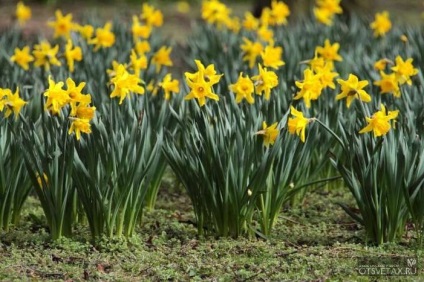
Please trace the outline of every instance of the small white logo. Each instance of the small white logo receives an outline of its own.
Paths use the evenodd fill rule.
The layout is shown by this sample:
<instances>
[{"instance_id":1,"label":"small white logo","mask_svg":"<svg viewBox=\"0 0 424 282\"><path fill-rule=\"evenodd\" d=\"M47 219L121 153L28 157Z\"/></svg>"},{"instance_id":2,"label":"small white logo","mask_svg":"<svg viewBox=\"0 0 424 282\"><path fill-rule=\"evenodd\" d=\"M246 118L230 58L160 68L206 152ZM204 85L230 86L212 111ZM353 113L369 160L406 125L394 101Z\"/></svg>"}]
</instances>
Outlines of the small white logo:
<instances>
[{"instance_id":1,"label":"small white logo","mask_svg":"<svg viewBox=\"0 0 424 282\"><path fill-rule=\"evenodd\" d=\"M408 257L407 262L408 267L415 267L417 263L416 259L414 258L409 258Z\"/></svg>"}]
</instances>

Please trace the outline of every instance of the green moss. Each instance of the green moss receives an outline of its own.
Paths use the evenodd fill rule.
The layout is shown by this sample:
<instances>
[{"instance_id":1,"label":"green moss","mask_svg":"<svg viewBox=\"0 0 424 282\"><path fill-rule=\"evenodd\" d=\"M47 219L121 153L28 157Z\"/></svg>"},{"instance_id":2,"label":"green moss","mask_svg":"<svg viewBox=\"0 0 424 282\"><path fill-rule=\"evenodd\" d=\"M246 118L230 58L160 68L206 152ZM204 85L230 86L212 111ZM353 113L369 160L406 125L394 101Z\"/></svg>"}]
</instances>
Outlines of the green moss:
<instances>
[{"instance_id":1,"label":"green moss","mask_svg":"<svg viewBox=\"0 0 424 282\"><path fill-rule=\"evenodd\" d=\"M240 238L236 239L199 238L192 223L194 217L187 198L182 190L168 185L166 191L160 192L157 210L144 213L143 224L138 229L135 236L129 239L103 239L96 245L91 244L88 229L78 226L75 231L75 238L52 242L49 238L48 230L40 223L41 213L38 202L33 198L26 204L22 223L10 232L0 234L0 253L2 260L0 267L0 280L87 280L116 281L141 280L217 280L222 281L259 280L346 280L369 281L374 277L358 276L356 271L357 257L372 256L415 256L422 257L422 250L417 250L413 234L407 234L400 244L388 244L376 247L364 243L364 234L359 226L351 220L337 204L341 200L353 204L351 197L340 188L333 188L328 191L316 191L308 194L301 205L283 211L275 227L275 231L269 240ZM424 277L421 269L419 277L406 277L411 281Z\"/></svg>"}]
</instances>

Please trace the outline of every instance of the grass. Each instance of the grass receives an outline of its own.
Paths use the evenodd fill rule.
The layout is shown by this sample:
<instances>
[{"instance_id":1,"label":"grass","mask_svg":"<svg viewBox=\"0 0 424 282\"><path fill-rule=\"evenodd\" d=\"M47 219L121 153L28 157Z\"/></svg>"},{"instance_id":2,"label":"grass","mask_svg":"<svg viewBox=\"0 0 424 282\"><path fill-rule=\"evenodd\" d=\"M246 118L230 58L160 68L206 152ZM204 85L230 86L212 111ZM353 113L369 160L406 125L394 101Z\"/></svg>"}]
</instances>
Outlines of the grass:
<instances>
[{"instance_id":1,"label":"grass","mask_svg":"<svg viewBox=\"0 0 424 282\"><path fill-rule=\"evenodd\" d=\"M400 244L387 244L377 247L364 243L363 230L347 216L336 203L340 201L354 202L342 187L320 189L307 194L302 203L282 212L272 237L267 240L260 238L252 239L240 238L236 239L200 238L196 235L196 228L192 223L194 217L190 208L189 200L182 189L172 184L173 180L165 181L160 193L156 210L145 213L142 224L131 239L105 239L95 246L90 243L88 229L79 227L75 229L75 240L63 239L53 243L49 238L48 231L42 220L42 211L37 200L31 196L24 209L22 223L10 232L0 234L0 255L2 259L0 266L0 280L99 280L103 281L158 280L260 281L293 280L336 280L363 281L374 280L375 277L358 276L356 266L358 257L422 256L422 250L417 250L413 234L407 232ZM419 277L406 277L411 281L424 278L424 273L419 263Z\"/></svg>"}]
</instances>

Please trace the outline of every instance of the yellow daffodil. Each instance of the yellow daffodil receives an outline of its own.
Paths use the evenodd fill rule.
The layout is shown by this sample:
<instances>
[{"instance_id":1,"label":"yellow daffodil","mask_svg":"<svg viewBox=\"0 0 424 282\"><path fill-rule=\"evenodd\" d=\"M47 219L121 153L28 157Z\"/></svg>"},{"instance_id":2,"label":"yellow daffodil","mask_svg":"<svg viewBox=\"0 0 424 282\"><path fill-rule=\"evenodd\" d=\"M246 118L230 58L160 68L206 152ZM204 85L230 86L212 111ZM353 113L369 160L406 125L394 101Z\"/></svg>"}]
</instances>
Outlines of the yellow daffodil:
<instances>
[{"instance_id":1,"label":"yellow daffodil","mask_svg":"<svg viewBox=\"0 0 424 282\"><path fill-rule=\"evenodd\" d=\"M375 18L375 19L370 25L370 26L374 31L374 36L376 37L381 36L385 36L386 33L391 29L392 25L389 17L389 13L386 11L384 11L380 13L376 13Z\"/></svg>"},{"instance_id":2,"label":"yellow daffodil","mask_svg":"<svg viewBox=\"0 0 424 282\"><path fill-rule=\"evenodd\" d=\"M314 11L314 15L318 22L322 23L322 24L330 26L333 22L333 16L335 15L326 9L320 8L314 8L313 13Z\"/></svg>"},{"instance_id":3,"label":"yellow daffodil","mask_svg":"<svg viewBox=\"0 0 424 282\"><path fill-rule=\"evenodd\" d=\"M324 88L328 87L332 89L336 89L335 88L334 78L338 77L339 74L337 72L333 72L333 65L330 63L326 63L324 67L320 69L316 73L319 77L322 87Z\"/></svg>"},{"instance_id":4,"label":"yellow daffodil","mask_svg":"<svg viewBox=\"0 0 424 282\"><path fill-rule=\"evenodd\" d=\"M77 61L81 61L82 59L82 51L80 47L79 46L75 46L75 48L73 48L73 44L71 39L68 39L67 43L65 47L65 56L68 66L69 70L71 73L74 72L74 62Z\"/></svg>"},{"instance_id":5,"label":"yellow daffodil","mask_svg":"<svg viewBox=\"0 0 424 282\"><path fill-rule=\"evenodd\" d=\"M280 1L273 0L271 3L271 14L272 16L275 20L276 25L283 25L287 24L287 18L290 14L290 10L289 8L284 2Z\"/></svg>"},{"instance_id":6,"label":"yellow daffodil","mask_svg":"<svg viewBox=\"0 0 424 282\"><path fill-rule=\"evenodd\" d=\"M269 126L266 125L268 124L264 121L263 120L262 126L262 130L261 130L255 133L258 135L263 135L263 141L265 146L268 147L269 145L273 145L278 136L279 132L278 128L277 130L278 122L276 122Z\"/></svg>"},{"instance_id":7,"label":"yellow daffodil","mask_svg":"<svg viewBox=\"0 0 424 282\"><path fill-rule=\"evenodd\" d=\"M90 126L88 124L88 130L86 124L87 123L94 118L96 107L90 106L91 100L91 94L82 94L82 89L85 85L85 82L81 82L77 87L75 83L70 77L66 81L67 87L67 91L69 95L70 99L71 110L70 115L72 122L77 121L72 128L72 123L70 129L68 133L77 132L77 138L79 141L79 135L78 130L85 133L89 133Z\"/></svg>"},{"instance_id":8,"label":"yellow daffodil","mask_svg":"<svg viewBox=\"0 0 424 282\"><path fill-rule=\"evenodd\" d=\"M69 39L71 34L71 31L75 29L75 25L72 21L72 14L67 14L65 17L60 10L56 10L55 14L56 20L54 21L50 21L46 24L54 29L54 38L61 37L65 37L63 38Z\"/></svg>"},{"instance_id":9,"label":"yellow daffodil","mask_svg":"<svg viewBox=\"0 0 424 282\"><path fill-rule=\"evenodd\" d=\"M186 77L186 82L190 89L191 90L189 94L184 97L185 100L196 99L197 99L200 106L204 106L206 102L206 98L209 98L216 101L219 101L219 96L213 92L212 85L214 84L210 81L206 82L204 71L200 68L197 75L195 80L192 80Z\"/></svg>"},{"instance_id":10,"label":"yellow daffodil","mask_svg":"<svg viewBox=\"0 0 424 282\"><path fill-rule=\"evenodd\" d=\"M139 77L134 74L130 74L126 69L124 65L120 64L117 67L116 73L114 77L112 77L110 81L114 88L110 96L112 98L117 97L121 98L119 104L122 104L123 100L131 93L142 94L145 92L144 88L139 85L143 82Z\"/></svg>"},{"instance_id":11,"label":"yellow daffodil","mask_svg":"<svg viewBox=\"0 0 424 282\"><path fill-rule=\"evenodd\" d=\"M289 133L298 135L303 143L304 141L305 143L305 131L307 126L309 122L309 119L304 117L302 112L298 111L292 106L290 106L290 113L295 117L289 117L288 122L288 129Z\"/></svg>"},{"instance_id":12,"label":"yellow daffodil","mask_svg":"<svg viewBox=\"0 0 424 282\"><path fill-rule=\"evenodd\" d=\"M317 46L316 49L316 53L321 56L327 61L343 61L343 59L338 53L338 51L340 47L339 43L337 43L331 44L329 40L329 39L325 39L324 46Z\"/></svg>"},{"instance_id":13,"label":"yellow daffodil","mask_svg":"<svg viewBox=\"0 0 424 282\"><path fill-rule=\"evenodd\" d=\"M241 27L240 20L238 17L229 17L224 23L225 26L231 31L236 34L240 31Z\"/></svg>"},{"instance_id":14,"label":"yellow daffodil","mask_svg":"<svg viewBox=\"0 0 424 282\"><path fill-rule=\"evenodd\" d=\"M260 17L260 26L268 26L272 25L273 20L271 15L271 11L270 7L264 7L262 10Z\"/></svg>"},{"instance_id":15,"label":"yellow daffodil","mask_svg":"<svg viewBox=\"0 0 424 282\"><path fill-rule=\"evenodd\" d=\"M86 106L91 103L91 95L86 94L82 94L82 89L85 87L86 83L82 82L77 86L75 82L70 78L69 77L66 81L67 89L67 93L69 97L69 103L71 106L71 111L70 115L72 116L76 116L77 109L79 105L83 105Z\"/></svg>"},{"instance_id":16,"label":"yellow daffodil","mask_svg":"<svg viewBox=\"0 0 424 282\"><path fill-rule=\"evenodd\" d=\"M28 70L29 68L29 63L33 61L34 61L34 57L30 54L30 51L29 46L26 46L21 49L17 48L15 48L14 53L14 55L9 59L13 62L17 64L25 70Z\"/></svg>"},{"instance_id":17,"label":"yellow daffodil","mask_svg":"<svg viewBox=\"0 0 424 282\"><path fill-rule=\"evenodd\" d=\"M314 8L314 14L317 20L323 24L328 25L332 25L333 21L333 18L335 14L340 14L343 12L341 7L340 4L340 0L317 0L316 3L317 7Z\"/></svg>"},{"instance_id":18,"label":"yellow daffodil","mask_svg":"<svg viewBox=\"0 0 424 282\"><path fill-rule=\"evenodd\" d=\"M334 63L333 65L332 61L326 61L323 57L319 56L318 55L316 51L314 57L315 58L306 61L309 65L312 71L313 70L314 72L318 72L326 66L327 64L330 65L331 69L335 68L334 67Z\"/></svg>"},{"instance_id":19,"label":"yellow daffodil","mask_svg":"<svg viewBox=\"0 0 424 282\"><path fill-rule=\"evenodd\" d=\"M392 93L396 97L400 97L401 94L400 91L399 85L395 73L387 74L386 74L382 71L380 72L381 80L373 82L375 86L376 85L380 87L380 92L381 94L388 93Z\"/></svg>"},{"instance_id":20,"label":"yellow daffodil","mask_svg":"<svg viewBox=\"0 0 424 282\"><path fill-rule=\"evenodd\" d=\"M343 11L340 5L341 0L316 0L316 5L322 9L325 9L331 13L334 14L341 14Z\"/></svg>"},{"instance_id":21,"label":"yellow daffodil","mask_svg":"<svg viewBox=\"0 0 424 282\"><path fill-rule=\"evenodd\" d=\"M156 67L156 73L159 73L161 69L162 66L172 66L173 64L172 60L170 58L170 54L172 50L172 47L169 47L163 46L153 55L152 60L152 65L153 63Z\"/></svg>"},{"instance_id":22,"label":"yellow daffodil","mask_svg":"<svg viewBox=\"0 0 424 282\"><path fill-rule=\"evenodd\" d=\"M411 76L417 75L416 74L418 73L418 69L414 68L413 63L412 65L413 59L409 58L405 61L398 55L395 60L395 66L391 68L395 73L398 81L400 85L407 83L408 85L412 85Z\"/></svg>"},{"instance_id":23,"label":"yellow daffodil","mask_svg":"<svg viewBox=\"0 0 424 282\"><path fill-rule=\"evenodd\" d=\"M22 1L19 1L17 4L16 8L15 15L20 25L22 26L31 18L32 14L31 9L30 7L25 5Z\"/></svg>"},{"instance_id":24,"label":"yellow daffodil","mask_svg":"<svg viewBox=\"0 0 424 282\"><path fill-rule=\"evenodd\" d=\"M16 120L19 116L19 114L23 106L27 104L27 102L20 98L19 95L19 88L17 88L14 94L13 94L8 97L7 96L6 109L5 115L6 119L13 111Z\"/></svg>"},{"instance_id":25,"label":"yellow daffodil","mask_svg":"<svg viewBox=\"0 0 424 282\"><path fill-rule=\"evenodd\" d=\"M134 41L137 41L139 37L140 38L147 39L151 35L152 27L153 26L148 25L144 25L140 24L140 23L137 16L133 16L133 22L131 30L132 30L133 37Z\"/></svg>"},{"instance_id":26,"label":"yellow daffodil","mask_svg":"<svg viewBox=\"0 0 424 282\"><path fill-rule=\"evenodd\" d=\"M293 99L296 100L303 98L306 108L310 108L312 99L313 100L317 100L321 94L323 87L323 86L320 80L320 76L313 73L314 72L310 69L305 69L304 72L304 77L303 81L296 81L295 83L296 85L300 90Z\"/></svg>"},{"instance_id":27,"label":"yellow daffodil","mask_svg":"<svg viewBox=\"0 0 424 282\"><path fill-rule=\"evenodd\" d=\"M78 118L86 119L90 120L94 118L96 107L80 104L79 104L76 109L76 111L75 116ZM91 96L88 94L84 96ZM90 98L91 100L91 97Z\"/></svg>"},{"instance_id":28,"label":"yellow daffodil","mask_svg":"<svg viewBox=\"0 0 424 282\"><path fill-rule=\"evenodd\" d=\"M0 112L2 112L4 108L6 101L6 96L7 92L10 92L10 89L4 89L0 88Z\"/></svg>"},{"instance_id":29,"label":"yellow daffodil","mask_svg":"<svg viewBox=\"0 0 424 282\"><path fill-rule=\"evenodd\" d=\"M375 137L383 136L384 135L388 133L391 127L390 123L389 121L393 119L397 118L399 112L398 110L394 111L388 111L387 115L385 106L381 103L381 110L373 114L371 118L367 117L366 118L367 123L368 121L368 125L359 131L359 133L364 133L368 132L373 131Z\"/></svg>"},{"instance_id":30,"label":"yellow daffodil","mask_svg":"<svg viewBox=\"0 0 424 282\"><path fill-rule=\"evenodd\" d=\"M153 95L151 96L156 96L160 88L155 82L153 79L148 83L147 87L146 85L146 90L150 92Z\"/></svg>"},{"instance_id":31,"label":"yellow daffodil","mask_svg":"<svg viewBox=\"0 0 424 282\"><path fill-rule=\"evenodd\" d=\"M108 48L114 45L115 41L115 36L113 32L111 31L112 27L112 23L111 22L107 22L104 26L103 28L97 28L95 37L88 41L89 44L94 44L95 46L94 51L96 51L100 49L101 48Z\"/></svg>"},{"instance_id":32,"label":"yellow daffodil","mask_svg":"<svg viewBox=\"0 0 424 282\"><path fill-rule=\"evenodd\" d=\"M46 110L48 110L53 114L58 114L62 108L68 104L70 100L69 94L68 91L67 91L63 89L64 84L65 83L61 82L56 83L50 75L48 79L49 81L49 88L44 92L44 96L47 97L47 101L45 105Z\"/></svg>"},{"instance_id":33,"label":"yellow daffodil","mask_svg":"<svg viewBox=\"0 0 424 282\"><path fill-rule=\"evenodd\" d=\"M230 18L231 10L224 4L217 0L205 0L202 2L201 15L202 19L211 24L217 25L219 27L226 24L224 23Z\"/></svg>"},{"instance_id":34,"label":"yellow daffodil","mask_svg":"<svg viewBox=\"0 0 424 282\"><path fill-rule=\"evenodd\" d=\"M243 77L243 73L240 73L239 77L236 83L230 85L229 87L231 91L235 94L236 94L236 103L240 103L244 98L249 104L253 104L254 102L253 94L254 90L254 85L252 81L250 80L249 76Z\"/></svg>"},{"instance_id":35,"label":"yellow daffodil","mask_svg":"<svg viewBox=\"0 0 424 282\"><path fill-rule=\"evenodd\" d=\"M241 46L241 50L243 51L244 55L242 59L249 62L249 66L252 70L253 69L255 65L257 57L260 56L263 51L264 48L260 42L253 42L248 39L244 37L243 40L244 43Z\"/></svg>"},{"instance_id":36,"label":"yellow daffodil","mask_svg":"<svg viewBox=\"0 0 424 282\"><path fill-rule=\"evenodd\" d=\"M273 26L278 25L286 25L287 23L287 18L290 14L290 10L289 8L284 2L280 1L272 0L271 4L271 8L269 11L269 16L267 22L268 24Z\"/></svg>"},{"instance_id":37,"label":"yellow daffodil","mask_svg":"<svg viewBox=\"0 0 424 282\"><path fill-rule=\"evenodd\" d=\"M250 78L255 82L256 94L257 94L261 96L263 91L264 93L265 100L269 100L270 98L271 89L277 86L278 84L278 77L276 73L272 71L268 71L259 64L258 66L259 70L259 74Z\"/></svg>"},{"instance_id":38,"label":"yellow daffodil","mask_svg":"<svg viewBox=\"0 0 424 282\"><path fill-rule=\"evenodd\" d=\"M267 46L266 46L264 50L261 54L261 59L262 57L263 64L265 67L269 67L274 69L278 69L281 66L285 65L285 63L282 59L282 55L283 51L282 47L276 47L272 46L275 44L271 44Z\"/></svg>"},{"instance_id":39,"label":"yellow daffodil","mask_svg":"<svg viewBox=\"0 0 424 282\"><path fill-rule=\"evenodd\" d=\"M110 78L111 78L115 77L118 71L119 66L122 65L123 65L125 69L127 69L127 65L125 64L121 64L115 60L113 60L112 63L112 67L111 69L107 69L106 71L109 77Z\"/></svg>"},{"instance_id":40,"label":"yellow daffodil","mask_svg":"<svg viewBox=\"0 0 424 282\"><path fill-rule=\"evenodd\" d=\"M84 119L80 118L70 117L71 121L71 124L69 129L68 132L69 135L75 132L76 138L78 140L80 140L81 134L81 133L85 133L88 134L92 132L91 129L90 120L88 119Z\"/></svg>"},{"instance_id":41,"label":"yellow daffodil","mask_svg":"<svg viewBox=\"0 0 424 282\"><path fill-rule=\"evenodd\" d=\"M375 69L379 71L384 71L388 63L392 63L391 61L386 58L384 58L379 60L374 63L374 69Z\"/></svg>"},{"instance_id":42,"label":"yellow daffodil","mask_svg":"<svg viewBox=\"0 0 424 282\"><path fill-rule=\"evenodd\" d=\"M56 57L59 50L59 46L57 45L56 45L52 48L49 42L45 41L43 41L38 44L34 46L33 55L35 58L34 66L39 67L43 66L46 70L49 70L51 65L60 66L61 66L61 62Z\"/></svg>"},{"instance_id":43,"label":"yellow daffodil","mask_svg":"<svg viewBox=\"0 0 424 282\"><path fill-rule=\"evenodd\" d=\"M148 26L159 27L163 25L163 15L161 11L155 8L147 3L142 4L142 11L140 17L141 19L145 21Z\"/></svg>"},{"instance_id":44,"label":"yellow daffodil","mask_svg":"<svg viewBox=\"0 0 424 282\"><path fill-rule=\"evenodd\" d=\"M248 31L253 31L257 30L258 26L259 26L259 22L257 18L253 16L254 15L250 12L246 12L244 16L244 19L242 23L243 28Z\"/></svg>"},{"instance_id":45,"label":"yellow daffodil","mask_svg":"<svg viewBox=\"0 0 424 282\"><path fill-rule=\"evenodd\" d=\"M259 38L260 39L265 42L270 43L274 38L274 33L272 29L271 29L266 25L261 25L261 27L257 30L257 34Z\"/></svg>"},{"instance_id":46,"label":"yellow daffodil","mask_svg":"<svg viewBox=\"0 0 424 282\"><path fill-rule=\"evenodd\" d=\"M170 74L166 74L162 81L162 82L159 83L159 87L160 87L164 90L165 94L164 100L170 100L171 98L171 93L178 93L179 91L179 81L176 79L172 79L172 75Z\"/></svg>"},{"instance_id":47,"label":"yellow daffodil","mask_svg":"<svg viewBox=\"0 0 424 282\"><path fill-rule=\"evenodd\" d=\"M92 37L94 32L94 28L93 26L88 24L83 26L78 24L75 24L75 30L80 33L81 36L87 41L89 41Z\"/></svg>"},{"instance_id":48,"label":"yellow daffodil","mask_svg":"<svg viewBox=\"0 0 424 282\"><path fill-rule=\"evenodd\" d=\"M195 81L199 80L199 77L200 73L204 76L204 80L211 84L212 85L217 84L220 80L222 76L222 74L218 75L216 73L215 67L212 63L206 67L202 64L200 60L195 60L195 63L198 69L198 71L194 73L192 73L186 72L185 75L186 79L191 81Z\"/></svg>"},{"instance_id":49,"label":"yellow daffodil","mask_svg":"<svg viewBox=\"0 0 424 282\"><path fill-rule=\"evenodd\" d=\"M139 56L137 54L135 50L133 49L131 50L130 61L130 65L133 70L134 70L134 74L137 76L141 76L140 75L141 70L143 70L147 69L148 63L147 57L143 54Z\"/></svg>"},{"instance_id":50,"label":"yellow daffodil","mask_svg":"<svg viewBox=\"0 0 424 282\"><path fill-rule=\"evenodd\" d=\"M15 93L14 93L9 89L1 89L0 87L0 111L6 110L4 115L7 119L12 113L13 112L15 116L15 119L17 119L22 108L27 102L20 98L19 93L19 88L16 89Z\"/></svg>"},{"instance_id":51,"label":"yellow daffodil","mask_svg":"<svg viewBox=\"0 0 424 282\"><path fill-rule=\"evenodd\" d=\"M134 48L136 51L138 55L143 55L151 50L150 44L147 40L143 40L141 41L137 41L135 44Z\"/></svg>"},{"instance_id":52,"label":"yellow daffodil","mask_svg":"<svg viewBox=\"0 0 424 282\"><path fill-rule=\"evenodd\" d=\"M365 80L359 81L357 76L353 75L354 74L349 74L348 80L344 81L346 80L338 79L337 81L341 86L341 90L342 92L336 96L336 100L340 100L341 99L346 98L347 106L349 108L351 104L354 99L357 98L364 102L369 102L371 101L371 97L363 88L369 84L369 82Z\"/></svg>"}]
</instances>

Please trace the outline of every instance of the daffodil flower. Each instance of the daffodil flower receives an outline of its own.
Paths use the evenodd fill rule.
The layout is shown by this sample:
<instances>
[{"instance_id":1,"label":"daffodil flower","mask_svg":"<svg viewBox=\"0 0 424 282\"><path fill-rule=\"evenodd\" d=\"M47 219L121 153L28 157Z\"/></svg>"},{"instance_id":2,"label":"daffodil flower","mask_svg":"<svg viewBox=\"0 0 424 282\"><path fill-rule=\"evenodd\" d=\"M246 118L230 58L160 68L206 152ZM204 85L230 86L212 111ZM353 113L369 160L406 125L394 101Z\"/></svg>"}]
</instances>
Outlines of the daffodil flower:
<instances>
[{"instance_id":1,"label":"daffodil flower","mask_svg":"<svg viewBox=\"0 0 424 282\"><path fill-rule=\"evenodd\" d=\"M395 73L398 81L401 85L405 83L409 85L413 84L412 83L411 76L413 76L417 74L418 73L418 69L414 68L413 63L412 65L413 59L409 58L405 61L398 55L395 60L396 65L395 66L391 68Z\"/></svg>"},{"instance_id":2,"label":"daffodil flower","mask_svg":"<svg viewBox=\"0 0 424 282\"><path fill-rule=\"evenodd\" d=\"M305 131L310 119L304 117L302 112L298 111L292 106L290 106L290 112L294 117L295 118L290 117L288 120L288 129L289 133L298 135L303 143L304 141L305 143Z\"/></svg>"},{"instance_id":3,"label":"daffodil flower","mask_svg":"<svg viewBox=\"0 0 424 282\"><path fill-rule=\"evenodd\" d=\"M271 89L272 89L278 85L278 77L276 73L272 71L269 71L265 68L261 68L263 67L259 64L258 66L259 70L259 74L251 78L255 83L256 94L261 96L263 91L264 93L265 100L269 100L270 98Z\"/></svg>"},{"instance_id":4,"label":"daffodil flower","mask_svg":"<svg viewBox=\"0 0 424 282\"><path fill-rule=\"evenodd\" d=\"M301 90L297 92L297 95L292 99L297 100L303 98L306 107L309 108L311 107L311 101L318 99L322 92L323 86L320 79L319 75L313 73L312 69L304 69L304 77L303 81L295 81L296 86Z\"/></svg>"},{"instance_id":5,"label":"daffodil flower","mask_svg":"<svg viewBox=\"0 0 424 282\"><path fill-rule=\"evenodd\" d=\"M376 13L375 18L375 19L370 25L370 26L374 31L374 36L376 37L381 36L385 36L386 33L391 29L392 25L389 17L389 13L386 11L384 11L380 13Z\"/></svg>"},{"instance_id":6,"label":"daffodil flower","mask_svg":"<svg viewBox=\"0 0 424 282\"><path fill-rule=\"evenodd\" d=\"M10 59L10 60L15 63L17 64L25 70L28 70L29 68L29 63L33 61L34 61L34 57L30 54L30 51L29 46L26 46L21 49L17 48L15 48L13 57L12 55Z\"/></svg>"},{"instance_id":7,"label":"daffodil flower","mask_svg":"<svg viewBox=\"0 0 424 282\"><path fill-rule=\"evenodd\" d=\"M267 147L274 144L276 139L277 139L279 132L278 128L277 130L278 122L276 122L269 126L267 124L265 121L263 121L262 126L262 130L256 132L256 135L262 135L263 137L263 141L265 146Z\"/></svg>"},{"instance_id":8,"label":"daffodil flower","mask_svg":"<svg viewBox=\"0 0 424 282\"><path fill-rule=\"evenodd\" d=\"M388 111L387 115L385 106L381 103L381 110L374 113L372 117L371 118L367 117L366 118L367 123L368 121L368 125L359 131L359 133L364 133L368 132L373 131L375 137L383 136L384 135L388 133L391 128L390 122L389 121L393 119L397 118L399 112L398 110L394 111Z\"/></svg>"},{"instance_id":9,"label":"daffodil flower","mask_svg":"<svg viewBox=\"0 0 424 282\"><path fill-rule=\"evenodd\" d=\"M383 71L380 72L381 80L375 81L374 84L380 87L380 92L381 94L388 93L392 93L396 97L400 97L401 95L399 86L397 78L395 73L387 74Z\"/></svg>"},{"instance_id":10,"label":"daffodil flower","mask_svg":"<svg viewBox=\"0 0 424 282\"><path fill-rule=\"evenodd\" d=\"M316 53L324 58L325 60L330 61L343 61L343 59L338 53L339 47L340 49L340 44L338 43L331 44L329 40L330 39L326 39L324 43L324 46L320 46L316 47Z\"/></svg>"},{"instance_id":11,"label":"daffodil flower","mask_svg":"<svg viewBox=\"0 0 424 282\"><path fill-rule=\"evenodd\" d=\"M254 85L249 76L243 77L243 73L240 73L239 77L236 83L230 85L230 89L235 95L236 93L236 103L240 103L244 98L249 104L253 104L254 102L253 94L254 90Z\"/></svg>"},{"instance_id":12,"label":"daffodil flower","mask_svg":"<svg viewBox=\"0 0 424 282\"><path fill-rule=\"evenodd\" d=\"M172 75L170 74L166 74L162 81L162 82L159 83L159 86L164 90L165 94L164 100L170 100L171 98L171 93L177 93L180 91L179 88L179 81L176 79L172 79Z\"/></svg>"},{"instance_id":13,"label":"daffodil flower","mask_svg":"<svg viewBox=\"0 0 424 282\"><path fill-rule=\"evenodd\" d=\"M31 18L32 14L31 9L30 7L25 5L21 0L19 3L18 1L16 8L15 15L20 25L22 26Z\"/></svg>"},{"instance_id":14,"label":"daffodil flower","mask_svg":"<svg viewBox=\"0 0 424 282\"><path fill-rule=\"evenodd\" d=\"M76 25L72 22L72 14L67 14L65 17L60 10L56 10L55 14L56 20L54 21L50 21L46 24L54 29L54 38L61 37L63 37L67 39L70 39L71 31L75 30L76 29Z\"/></svg>"},{"instance_id":15,"label":"daffodil flower","mask_svg":"<svg viewBox=\"0 0 424 282\"><path fill-rule=\"evenodd\" d=\"M205 77L203 71L204 70L199 70L197 78L195 81L186 78L187 85L189 86L191 90L189 94L184 97L185 100L197 99L199 104L202 108L206 103L206 98L209 98L213 100L218 101L219 100L219 96L212 91L212 83L210 82L205 81Z\"/></svg>"},{"instance_id":16,"label":"daffodil flower","mask_svg":"<svg viewBox=\"0 0 424 282\"><path fill-rule=\"evenodd\" d=\"M153 55L152 59L152 63L156 66L156 73L160 73L159 72L162 66L172 66L173 64L172 60L170 58L170 54L172 50L172 47L169 47L163 46Z\"/></svg>"},{"instance_id":17,"label":"daffodil flower","mask_svg":"<svg viewBox=\"0 0 424 282\"><path fill-rule=\"evenodd\" d=\"M337 82L341 85L341 88L342 92L336 96L336 100L340 100L341 99L346 98L347 106L349 108L352 102L355 98L359 99L364 102L369 102L371 101L371 97L363 88L369 84L369 82L365 80L359 81L357 76L350 74L347 81L338 78Z\"/></svg>"}]
</instances>

